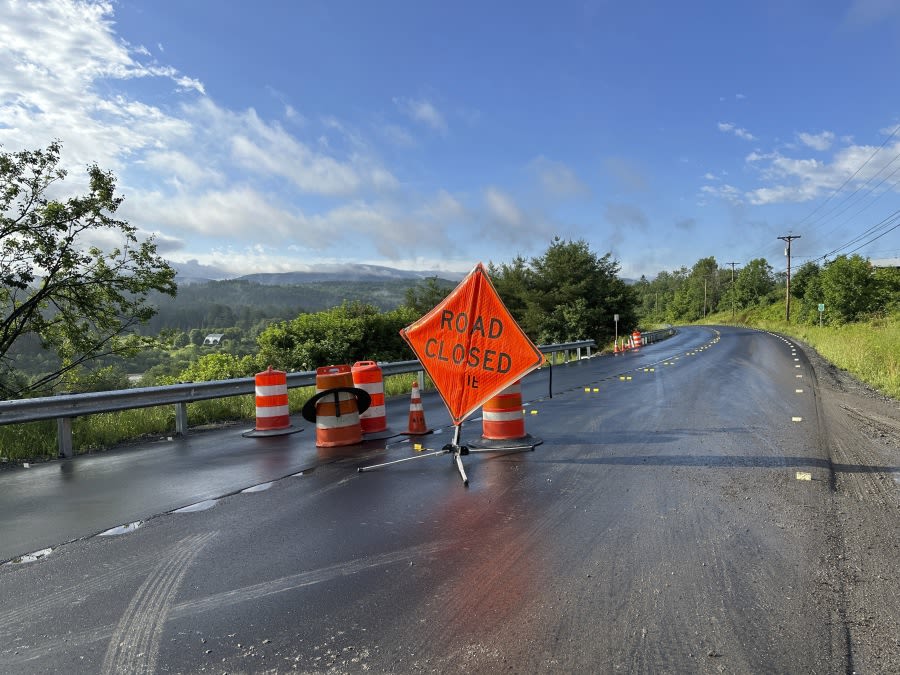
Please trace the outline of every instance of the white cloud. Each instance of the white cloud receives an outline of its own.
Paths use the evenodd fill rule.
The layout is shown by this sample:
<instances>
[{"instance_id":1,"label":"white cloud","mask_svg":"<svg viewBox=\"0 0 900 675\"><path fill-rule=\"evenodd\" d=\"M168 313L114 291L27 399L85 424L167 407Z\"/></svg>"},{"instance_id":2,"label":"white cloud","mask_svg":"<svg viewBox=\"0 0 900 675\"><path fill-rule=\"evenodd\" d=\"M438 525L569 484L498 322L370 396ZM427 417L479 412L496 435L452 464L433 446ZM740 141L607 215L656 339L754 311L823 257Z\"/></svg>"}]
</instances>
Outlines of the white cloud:
<instances>
[{"instance_id":1,"label":"white cloud","mask_svg":"<svg viewBox=\"0 0 900 675\"><path fill-rule=\"evenodd\" d=\"M516 228L522 225L524 219L522 213L511 197L495 187L489 187L485 192L485 200L490 216L495 220L504 225Z\"/></svg>"},{"instance_id":2,"label":"white cloud","mask_svg":"<svg viewBox=\"0 0 900 675\"><path fill-rule=\"evenodd\" d=\"M202 166L182 152L166 150L148 152L144 160L140 162L153 170L162 177L168 176L170 181L175 181L178 185L219 184L224 183L225 177L221 172L208 166Z\"/></svg>"},{"instance_id":3,"label":"white cloud","mask_svg":"<svg viewBox=\"0 0 900 675\"><path fill-rule=\"evenodd\" d=\"M732 133L739 138L750 141L755 140L755 136L745 129L737 126L733 123L727 122L719 122L717 126L720 131L727 133Z\"/></svg>"},{"instance_id":4,"label":"white cloud","mask_svg":"<svg viewBox=\"0 0 900 675\"><path fill-rule=\"evenodd\" d=\"M706 180L710 181L714 181L719 180L716 176L709 172L708 172L704 174L703 178Z\"/></svg>"},{"instance_id":5,"label":"white cloud","mask_svg":"<svg viewBox=\"0 0 900 675\"><path fill-rule=\"evenodd\" d=\"M778 152L759 156L758 165L760 178L770 184L748 191L746 196L749 202L756 205L808 201L841 187L848 178L854 177L846 189L853 190L871 180L873 188L892 173L895 160L900 153L900 140L879 150L876 146L848 146L837 151L828 162L815 159L785 157Z\"/></svg>"},{"instance_id":6,"label":"white cloud","mask_svg":"<svg viewBox=\"0 0 900 675\"><path fill-rule=\"evenodd\" d=\"M608 157L603 159L603 165L605 172L615 179L620 188L628 192L637 193L645 192L649 190L649 186L648 181L643 171L631 161L625 158L619 157ZM687 163L688 159L682 158L682 163Z\"/></svg>"},{"instance_id":7,"label":"white cloud","mask_svg":"<svg viewBox=\"0 0 900 675\"><path fill-rule=\"evenodd\" d=\"M539 156L529 163L528 168L537 178L544 192L552 197L576 197L590 194L589 188L580 180L572 169L563 162L553 161L543 156Z\"/></svg>"},{"instance_id":8,"label":"white cloud","mask_svg":"<svg viewBox=\"0 0 900 675\"><path fill-rule=\"evenodd\" d=\"M203 85L169 67L142 63L140 50L132 49L113 34L111 25L112 5L108 3L76 3L65 0L49 0L45 2L5 2L0 14L0 114L4 123L0 131L0 142L8 149L44 147L52 138L61 138L69 166L79 166L96 161L106 168L120 169L125 159L137 151L157 147L189 134L189 125L156 107L127 96L122 89L131 81L150 78L168 79L176 90L189 89L202 95Z\"/></svg>"},{"instance_id":9,"label":"white cloud","mask_svg":"<svg viewBox=\"0 0 900 675\"><path fill-rule=\"evenodd\" d=\"M846 22L850 25L859 28L866 27L900 14L900 5L894 0L852 0L846 15Z\"/></svg>"},{"instance_id":10,"label":"white cloud","mask_svg":"<svg viewBox=\"0 0 900 675\"><path fill-rule=\"evenodd\" d=\"M448 128L445 118L435 105L429 101L424 99L418 100L402 97L394 97L393 101L400 111L415 121L422 123L443 134L447 132Z\"/></svg>"},{"instance_id":11,"label":"white cloud","mask_svg":"<svg viewBox=\"0 0 900 675\"><path fill-rule=\"evenodd\" d=\"M442 188L434 198L425 203L418 212L421 217L434 221L451 224L470 219L470 215L459 199L458 199Z\"/></svg>"},{"instance_id":12,"label":"white cloud","mask_svg":"<svg viewBox=\"0 0 900 675\"><path fill-rule=\"evenodd\" d=\"M607 203L604 214L605 220L611 224L618 226L637 228L645 232L649 225L649 220L643 210L636 205L624 203Z\"/></svg>"},{"instance_id":13,"label":"white cloud","mask_svg":"<svg viewBox=\"0 0 900 675\"><path fill-rule=\"evenodd\" d=\"M824 151L830 148L835 138L835 133L828 131L824 131L818 134L813 134L802 132L797 134L798 139L805 145L819 151Z\"/></svg>"},{"instance_id":14,"label":"white cloud","mask_svg":"<svg viewBox=\"0 0 900 675\"><path fill-rule=\"evenodd\" d=\"M718 197L734 204L740 204L743 200L739 189L729 184L724 184L715 186L706 185L700 188L701 193L713 197Z\"/></svg>"},{"instance_id":15,"label":"white cloud","mask_svg":"<svg viewBox=\"0 0 900 675\"><path fill-rule=\"evenodd\" d=\"M392 145L397 147L406 148L415 147L416 141L410 132L401 126L390 124L386 124L379 129L381 136L387 140Z\"/></svg>"},{"instance_id":16,"label":"white cloud","mask_svg":"<svg viewBox=\"0 0 900 675\"><path fill-rule=\"evenodd\" d=\"M383 145L389 136L396 147L416 144L410 130L448 132L447 118L431 100L395 98L397 108L413 122L381 128L370 119L355 123L318 113L308 119L274 88L261 108L230 109L215 101L197 78L162 63L163 45L156 44L156 60L140 47L132 47L116 33L116 2L71 0L0 1L0 143L5 151L44 147L56 137L63 142L63 165L71 171L63 187L68 193L83 189L84 165L94 162L116 173L125 200L119 214L144 232L155 232L160 250L209 264L224 260L254 272L337 256L373 257L377 254L393 260L424 260L438 257L436 249L449 260L467 261L469 251L483 252L485 239L504 244L490 249L504 256L509 248L527 250L529 242L556 234L552 218L526 210L500 186L470 186L471 193L444 191L437 185L404 181L380 157L369 136ZM535 167L548 191L574 193L584 187L568 165L540 158ZM474 122L478 112L454 110L453 119ZM274 119L261 111L272 107Z\"/></svg>"}]
</instances>

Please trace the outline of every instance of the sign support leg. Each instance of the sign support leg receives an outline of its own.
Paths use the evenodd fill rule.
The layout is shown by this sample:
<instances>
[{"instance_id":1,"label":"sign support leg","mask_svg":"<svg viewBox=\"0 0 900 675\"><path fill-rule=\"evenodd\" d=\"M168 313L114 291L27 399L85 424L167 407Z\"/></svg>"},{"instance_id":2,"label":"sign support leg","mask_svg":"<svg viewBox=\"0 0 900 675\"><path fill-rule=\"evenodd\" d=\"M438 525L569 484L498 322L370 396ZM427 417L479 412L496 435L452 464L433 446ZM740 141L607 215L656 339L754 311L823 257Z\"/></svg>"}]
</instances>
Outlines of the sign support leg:
<instances>
[{"instance_id":1,"label":"sign support leg","mask_svg":"<svg viewBox=\"0 0 900 675\"><path fill-rule=\"evenodd\" d=\"M439 450L377 464L358 467L358 473L366 472L388 466L429 457L441 456L453 453L453 459L464 485L468 487L468 479L460 456L469 454L468 447L459 445L459 441L461 429L461 424L455 426L453 438L451 442Z\"/></svg>"}]
</instances>

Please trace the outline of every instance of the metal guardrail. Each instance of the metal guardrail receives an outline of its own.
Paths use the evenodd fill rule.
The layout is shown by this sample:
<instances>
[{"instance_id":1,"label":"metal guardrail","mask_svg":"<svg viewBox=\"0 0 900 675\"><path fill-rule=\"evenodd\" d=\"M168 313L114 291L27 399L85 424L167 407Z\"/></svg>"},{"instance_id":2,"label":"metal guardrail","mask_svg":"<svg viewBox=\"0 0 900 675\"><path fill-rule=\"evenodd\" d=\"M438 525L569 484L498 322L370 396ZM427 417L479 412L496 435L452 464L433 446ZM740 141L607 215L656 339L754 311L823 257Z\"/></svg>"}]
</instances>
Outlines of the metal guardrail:
<instances>
[{"instance_id":1,"label":"metal guardrail","mask_svg":"<svg viewBox=\"0 0 900 675\"><path fill-rule=\"evenodd\" d=\"M669 325L667 328L653 331L644 332L642 335L643 344L651 344L672 336L676 332L673 326Z\"/></svg>"},{"instance_id":2,"label":"metal guardrail","mask_svg":"<svg viewBox=\"0 0 900 675\"><path fill-rule=\"evenodd\" d=\"M188 430L187 403L243 395L255 394L255 377L207 382L183 383L172 385L53 396L10 401L0 401L0 425L23 423L56 418L59 454L65 457L73 456L71 418L93 414L164 405L174 405L176 410L176 435L186 435ZM580 360L582 348L590 355L590 350L597 347L592 339L584 341L539 346L541 353L550 354L574 352ZM423 368L419 359L379 364L384 376L419 372L420 386L423 378ZM286 373L288 389L315 385L315 371Z\"/></svg>"}]
</instances>

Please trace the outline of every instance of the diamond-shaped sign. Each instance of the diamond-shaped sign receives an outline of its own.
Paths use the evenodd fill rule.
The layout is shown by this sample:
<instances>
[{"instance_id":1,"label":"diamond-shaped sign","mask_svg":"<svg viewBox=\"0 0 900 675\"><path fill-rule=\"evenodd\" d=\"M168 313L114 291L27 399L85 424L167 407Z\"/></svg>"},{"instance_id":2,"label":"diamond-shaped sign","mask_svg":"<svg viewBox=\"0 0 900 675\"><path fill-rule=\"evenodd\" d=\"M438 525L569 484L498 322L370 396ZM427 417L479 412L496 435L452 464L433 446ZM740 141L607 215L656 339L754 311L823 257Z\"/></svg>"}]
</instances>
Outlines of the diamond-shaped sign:
<instances>
[{"instance_id":1,"label":"diamond-shaped sign","mask_svg":"<svg viewBox=\"0 0 900 675\"><path fill-rule=\"evenodd\" d=\"M480 262L467 277L440 303L423 317L401 330L401 335L409 344L434 382L449 411L454 424L458 425L477 408L511 384L542 364L543 356L514 320L497 293L483 266Z\"/></svg>"}]
</instances>

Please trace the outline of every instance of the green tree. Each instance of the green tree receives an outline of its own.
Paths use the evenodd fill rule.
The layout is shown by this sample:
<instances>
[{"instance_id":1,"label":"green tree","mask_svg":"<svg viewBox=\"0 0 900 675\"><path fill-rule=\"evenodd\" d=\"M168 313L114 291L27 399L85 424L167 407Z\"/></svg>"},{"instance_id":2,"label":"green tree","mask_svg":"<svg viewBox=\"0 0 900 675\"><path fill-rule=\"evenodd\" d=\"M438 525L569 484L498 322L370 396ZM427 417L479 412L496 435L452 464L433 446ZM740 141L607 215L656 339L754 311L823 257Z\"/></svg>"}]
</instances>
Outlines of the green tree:
<instances>
[{"instance_id":1,"label":"green tree","mask_svg":"<svg viewBox=\"0 0 900 675\"><path fill-rule=\"evenodd\" d=\"M423 315L429 311L443 300L449 293L453 289L453 285L446 281L435 277L429 277L415 286L408 288L405 293L405 305L411 308L419 315Z\"/></svg>"},{"instance_id":2,"label":"green tree","mask_svg":"<svg viewBox=\"0 0 900 675\"><path fill-rule=\"evenodd\" d=\"M757 258L749 262L736 276L734 287L735 300L739 307L745 308L764 301L770 293L774 290L776 285L774 280L772 268L764 258Z\"/></svg>"},{"instance_id":3,"label":"green tree","mask_svg":"<svg viewBox=\"0 0 900 675\"><path fill-rule=\"evenodd\" d=\"M697 260L690 272L675 292L670 307L672 319L676 321L696 321L716 310L720 297L719 268L714 256Z\"/></svg>"},{"instance_id":4,"label":"green tree","mask_svg":"<svg viewBox=\"0 0 900 675\"><path fill-rule=\"evenodd\" d=\"M877 288L877 304L879 309L888 312L893 312L900 311L900 269L896 268L877 268L875 271L875 277Z\"/></svg>"},{"instance_id":5,"label":"green tree","mask_svg":"<svg viewBox=\"0 0 900 675\"><path fill-rule=\"evenodd\" d=\"M331 364L350 364L360 360L388 361L410 359L413 355L402 340L398 331L419 317L412 308L402 308L382 314L375 307L358 303L345 303L339 307L317 313L303 314L290 321L273 324L261 333L257 340L259 351L257 362L261 365L271 365L282 370L305 371Z\"/></svg>"},{"instance_id":6,"label":"green tree","mask_svg":"<svg viewBox=\"0 0 900 675\"><path fill-rule=\"evenodd\" d=\"M609 253L598 257L584 240L564 240L556 237L543 255L533 258L527 263L521 256L508 265L489 266L489 274L503 301L531 339L541 343L565 342L592 338L600 344L611 338L614 331L613 314L620 314L619 330L631 330L637 323L635 294L618 276L619 266Z\"/></svg>"},{"instance_id":7,"label":"green tree","mask_svg":"<svg viewBox=\"0 0 900 675\"><path fill-rule=\"evenodd\" d=\"M800 266L792 276L791 281L791 295L799 299L803 299L811 287L811 283L818 277L821 270L815 262L809 261Z\"/></svg>"},{"instance_id":8,"label":"green tree","mask_svg":"<svg viewBox=\"0 0 900 675\"><path fill-rule=\"evenodd\" d=\"M490 261L487 270L492 282L507 308L519 324L528 332L525 327L526 313L529 302L529 297L534 289L534 274L526 259L518 255L512 262L497 265Z\"/></svg>"},{"instance_id":9,"label":"green tree","mask_svg":"<svg viewBox=\"0 0 900 675\"><path fill-rule=\"evenodd\" d=\"M172 378L164 378L167 383L182 382L193 382L210 381L250 377L254 375L259 368L256 360L248 356L240 357L224 352L218 352L204 355L180 372L179 376Z\"/></svg>"},{"instance_id":10,"label":"green tree","mask_svg":"<svg viewBox=\"0 0 900 675\"><path fill-rule=\"evenodd\" d=\"M877 285L871 265L857 253L849 257L843 255L826 264L820 275L823 299L829 317L839 323L851 322L872 311L877 307Z\"/></svg>"},{"instance_id":11,"label":"green tree","mask_svg":"<svg viewBox=\"0 0 900 675\"><path fill-rule=\"evenodd\" d=\"M39 336L43 348L56 353L61 365L23 387L12 378L0 377L5 398L47 390L67 372L104 355L133 353L153 341L134 334L134 329L154 315L155 307L146 300L152 291L176 295L175 272L157 253L153 238L139 241L136 227L113 217L124 198L115 196L116 177L94 165L87 167L88 193L61 201L48 198L49 188L64 179L67 173L59 167L61 145L56 141L44 149L0 154L0 351L0 370L10 368L6 356L17 340L30 333ZM105 250L87 242L117 238L119 245Z\"/></svg>"}]
</instances>

